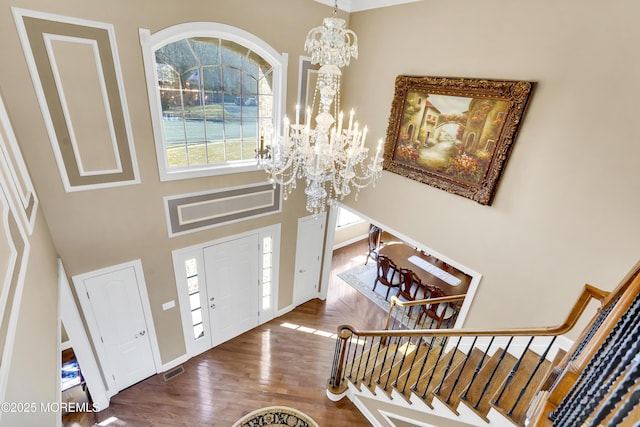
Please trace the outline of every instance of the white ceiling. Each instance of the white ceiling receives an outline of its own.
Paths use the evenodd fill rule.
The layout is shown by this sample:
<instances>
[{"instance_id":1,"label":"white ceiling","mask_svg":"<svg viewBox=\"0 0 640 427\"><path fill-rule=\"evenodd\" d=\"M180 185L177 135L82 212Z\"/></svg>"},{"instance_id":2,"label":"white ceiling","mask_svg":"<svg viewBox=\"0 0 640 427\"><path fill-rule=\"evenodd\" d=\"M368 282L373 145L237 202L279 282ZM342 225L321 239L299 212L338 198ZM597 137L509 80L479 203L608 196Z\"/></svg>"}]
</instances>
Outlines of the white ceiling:
<instances>
[{"instance_id":1,"label":"white ceiling","mask_svg":"<svg viewBox=\"0 0 640 427\"><path fill-rule=\"evenodd\" d=\"M419 1L421 0L338 0L338 9L348 12L355 12L389 6ZM332 0L314 0L320 3L333 7L335 2Z\"/></svg>"}]
</instances>

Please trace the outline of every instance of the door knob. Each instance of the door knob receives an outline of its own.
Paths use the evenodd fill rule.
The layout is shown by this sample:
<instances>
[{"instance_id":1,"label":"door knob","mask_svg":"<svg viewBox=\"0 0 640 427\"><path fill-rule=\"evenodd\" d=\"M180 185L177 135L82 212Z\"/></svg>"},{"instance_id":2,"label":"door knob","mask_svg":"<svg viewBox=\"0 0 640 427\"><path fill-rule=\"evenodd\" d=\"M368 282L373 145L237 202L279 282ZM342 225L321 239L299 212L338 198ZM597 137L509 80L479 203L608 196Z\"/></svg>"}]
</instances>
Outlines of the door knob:
<instances>
[{"instance_id":1,"label":"door knob","mask_svg":"<svg viewBox=\"0 0 640 427\"><path fill-rule=\"evenodd\" d=\"M215 304L211 304L210 307L213 309L215 309L216 305Z\"/></svg>"},{"instance_id":2,"label":"door knob","mask_svg":"<svg viewBox=\"0 0 640 427\"><path fill-rule=\"evenodd\" d=\"M304 273L307 271L305 269L301 269L300 268L299 273Z\"/></svg>"},{"instance_id":3,"label":"door knob","mask_svg":"<svg viewBox=\"0 0 640 427\"><path fill-rule=\"evenodd\" d=\"M140 336L144 336L146 334L146 330L142 330L140 333Z\"/></svg>"}]
</instances>

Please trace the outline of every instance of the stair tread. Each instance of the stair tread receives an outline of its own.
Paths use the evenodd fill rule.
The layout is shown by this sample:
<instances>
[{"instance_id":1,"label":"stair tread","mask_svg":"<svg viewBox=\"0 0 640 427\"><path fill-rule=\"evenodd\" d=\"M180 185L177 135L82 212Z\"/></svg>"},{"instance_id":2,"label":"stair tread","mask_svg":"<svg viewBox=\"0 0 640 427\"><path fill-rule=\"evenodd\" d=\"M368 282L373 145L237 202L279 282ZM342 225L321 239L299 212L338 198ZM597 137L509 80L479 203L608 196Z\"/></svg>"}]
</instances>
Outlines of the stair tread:
<instances>
[{"instance_id":1,"label":"stair tread","mask_svg":"<svg viewBox=\"0 0 640 427\"><path fill-rule=\"evenodd\" d=\"M368 349L363 348L360 356L355 358L352 362L348 363L345 369L345 374L346 378L359 388L359 383L364 376L366 371L366 367L372 366L373 361L370 355L376 354L381 344L377 343ZM362 362L365 365L361 365Z\"/></svg>"},{"instance_id":2,"label":"stair tread","mask_svg":"<svg viewBox=\"0 0 640 427\"><path fill-rule=\"evenodd\" d=\"M410 365L414 355L416 352L416 345L406 343L399 347L396 356L390 356L392 360L387 366L386 370L383 371L376 382L383 391L389 395L393 389L393 384L396 380L404 368Z\"/></svg>"},{"instance_id":3,"label":"stair tread","mask_svg":"<svg viewBox=\"0 0 640 427\"><path fill-rule=\"evenodd\" d=\"M461 401L465 404L482 418L488 421L487 415L491 407L490 400L499 389L512 368L518 360L509 353L503 353L504 349L498 349L491 357L482 368L478 375L471 385L463 392ZM482 392L489 381L486 391Z\"/></svg>"},{"instance_id":4,"label":"stair tread","mask_svg":"<svg viewBox=\"0 0 640 427\"><path fill-rule=\"evenodd\" d=\"M429 359L425 360L428 355L433 352L435 347L430 348L428 344L425 345L422 339L417 342L418 345L411 354L405 361L399 373L392 384L392 386L383 391L390 397L392 392L394 389L409 401L410 395L410 390L407 390L409 384L412 384L412 378L415 383L421 371L423 372L430 370L432 366L429 362ZM435 358L431 358L431 360L435 360Z\"/></svg>"},{"instance_id":5,"label":"stair tread","mask_svg":"<svg viewBox=\"0 0 640 427\"><path fill-rule=\"evenodd\" d=\"M377 385L376 381L384 372L384 371L390 367L390 361L391 355L395 352L398 345L394 343L391 343L380 349L375 360L370 360L367 368L362 377L362 383L374 393Z\"/></svg>"},{"instance_id":6,"label":"stair tread","mask_svg":"<svg viewBox=\"0 0 640 427\"><path fill-rule=\"evenodd\" d=\"M403 396L409 403L411 398L412 390L418 383L419 377L423 377L429 374L435 365L440 351L440 345L429 346L429 344L422 344L418 350L416 359L412 365L405 370L398 380L397 385L394 386L401 396Z\"/></svg>"},{"instance_id":7,"label":"stair tread","mask_svg":"<svg viewBox=\"0 0 640 427\"><path fill-rule=\"evenodd\" d=\"M528 404L538 390L544 379L551 364L551 362L545 359L531 377L531 375L540 359L539 355L529 349L522 358L520 365L509 384L500 388L500 394L495 396L494 399L501 398L497 402L492 399L491 403L495 409L512 420L517 424L522 425L524 421L528 407ZM522 389L526 384L530 377L530 382L519 401L518 399Z\"/></svg>"},{"instance_id":8,"label":"stair tread","mask_svg":"<svg viewBox=\"0 0 640 427\"><path fill-rule=\"evenodd\" d=\"M424 402L430 406L434 396L433 392L441 383L445 375L465 359L466 355L461 350L455 350L442 355L436 365L428 375L423 375L423 378L419 381L414 390Z\"/></svg>"},{"instance_id":9,"label":"stair tread","mask_svg":"<svg viewBox=\"0 0 640 427\"><path fill-rule=\"evenodd\" d=\"M451 409L454 413L459 414L456 409L460 400L460 393L464 390L471 380L476 370L482 362L486 363L486 360L483 361L484 352L477 348L473 348L466 360L451 370L438 390L436 390L435 396Z\"/></svg>"}]
</instances>

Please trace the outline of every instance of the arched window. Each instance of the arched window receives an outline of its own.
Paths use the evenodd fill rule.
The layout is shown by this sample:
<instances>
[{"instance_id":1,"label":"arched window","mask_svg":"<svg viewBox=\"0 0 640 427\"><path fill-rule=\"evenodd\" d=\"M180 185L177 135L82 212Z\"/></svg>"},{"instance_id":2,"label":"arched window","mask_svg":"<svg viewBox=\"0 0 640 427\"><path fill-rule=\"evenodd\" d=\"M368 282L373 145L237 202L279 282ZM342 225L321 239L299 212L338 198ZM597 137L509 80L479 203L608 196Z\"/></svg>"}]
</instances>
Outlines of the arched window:
<instances>
[{"instance_id":1,"label":"arched window","mask_svg":"<svg viewBox=\"0 0 640 427\"><path fill-rule=\"evenodd\" d=\"M139 30L143 49L160 176L162 181L226 173L256 170L255 152L261 136L268 138L278 132L275 123L279 123L284 110L287 55L278 53L266 43L251 34L237 28L215 23L190 23L174 26L151 35L148 30Z\"/></svg>"}]
</instances>

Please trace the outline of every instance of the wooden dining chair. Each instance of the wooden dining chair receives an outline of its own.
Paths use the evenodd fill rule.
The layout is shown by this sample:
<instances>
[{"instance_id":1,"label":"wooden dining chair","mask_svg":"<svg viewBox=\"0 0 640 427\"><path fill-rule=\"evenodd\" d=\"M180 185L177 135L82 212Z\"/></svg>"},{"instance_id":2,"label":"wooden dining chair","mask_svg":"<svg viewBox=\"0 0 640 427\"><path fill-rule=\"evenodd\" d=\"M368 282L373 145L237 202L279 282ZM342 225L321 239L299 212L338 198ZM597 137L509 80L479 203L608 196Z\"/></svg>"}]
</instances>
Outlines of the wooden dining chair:
<instances>
[{"instance_id":1,"label":"wooden dining chair","mask_svg":"<svg viewBox=\"0 0 640 427\"><path fill-rule=\"evenodd\" d=\"M417 324L419 324L425 315L433 319L436 324L435 329L439 329L443 322L450 322L457 312L456 306L446 302L444 303L426 304L420 306L420 312L417 319ZM424 298L429 299L438 298L447 296L441 289L435 286L426 285Z\"/></svg>"},{"instance_id":2,"label":"wooden dining chair","mask_svg":"<svg viewBox=\"0 0 640 427\"><path fill-rule=\"evenodd\" d=\"M395 263L385 255L379 254L377 258L377 276L372 290L375 291L377 284L380 283L388 288L386 293L385 300L388 299L391 288L397 288L400 284L399 271Z\"/></svg>"},{"instance_id":3,"label":"wooden dining chair","mask_svg":"<svg viewBox=\"0 0 640 427\"><path fill-rule=\"evenodd\" d=\"M424 289L420 278L412 270L404 268L400 268L399 275L400 282L396 296L403 301L415 301L418 297L419 292ZM413 306L409 308L407 315L410 316L413 309Z\"/></svg>"},{"instance_id":4,"label":"wooden dining chair","mask_svg":"<svg viewBox=\"0 0 640 427\"><path fill-rule=\"evenodd\" d=\"M372 224L370 226L368 237L368 254L366 259L365 264L366 265L370 259L377 261L379 248L380 248L382 229Z\"/></svg>"}]
</instances>

